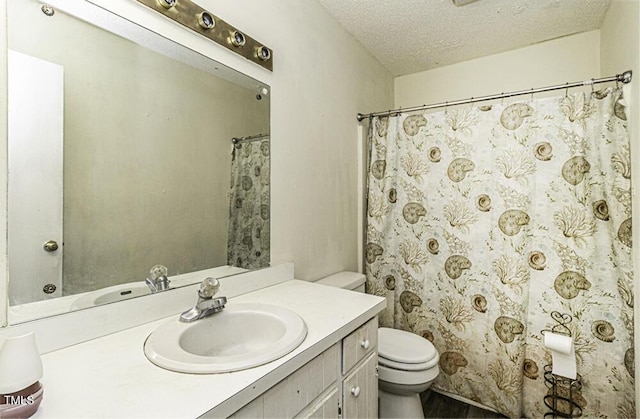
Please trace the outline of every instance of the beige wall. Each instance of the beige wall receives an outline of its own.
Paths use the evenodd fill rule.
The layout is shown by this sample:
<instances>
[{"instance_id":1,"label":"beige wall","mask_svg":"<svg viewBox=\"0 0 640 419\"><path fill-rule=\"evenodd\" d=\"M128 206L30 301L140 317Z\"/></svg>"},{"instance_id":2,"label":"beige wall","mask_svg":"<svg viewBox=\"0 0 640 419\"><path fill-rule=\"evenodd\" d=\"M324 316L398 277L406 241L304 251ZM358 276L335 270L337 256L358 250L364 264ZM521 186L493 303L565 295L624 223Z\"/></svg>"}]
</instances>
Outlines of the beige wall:
<instances>
[{"instance_id":1,"label":"beige wall","mask_svg":"<svg viewBox=\"0 0 640 419\"><path fill-rule=\"evenodd\" d=\"M632 109L629 122L631 137L631 153L633 163L639 162L640 150L640 82L638 78L640 74L640 2L636 0L613 0L601 30L601 63L602 73L607 75L619 73L629 69L633 71L634 80L631 84L631 94L630 101ZM634 269L636 273L635 284L635 295L638 296L640 280L640 247L637 239L640 235L640 223L638 219L640 212L640 203L636 192L633 197L633 236L636 237L634 250ZM636 322L635 335L635 347L640 348L640 334L638 326L640 322L640 305L637 299L634 305ZM635 191L640 183L640 166L632 163L632 184ZM640 401L640 385L636 385L636 401ZM636 371L640 372L640 369L637 364L640 357L636 353ZM636 384L639 379L636 375Z\"/></svg>"},{"instance_id":2,"label":"beige wall","mask_svg":"<svg viewBox=\"0 0 640 419\"><path fill-rule=\"evenodd\" d=\"M144 48L62 13L49 19L29 2L11 2L8 47L64 66L64 161L64 244L63 295L74 294L121 283L143 280L154 264L166 264L171 275L226 265L227 249L231 155L231 138L269 132L269 100L256 100L257 89L244 88Z\"/></svg>"},{"instance_id":3,"label":"beige wall","mask_svg":"<svg viewBox=\"0 0 640 419\"><path fill-rule=\"evenodd\" d=\"M600 77L600 35L598 30L566 37L511 51L493 55L410 75L395 78L395 107L408 107L483 96L504 92L517 91Z\"/></svg>"}]
</instances>

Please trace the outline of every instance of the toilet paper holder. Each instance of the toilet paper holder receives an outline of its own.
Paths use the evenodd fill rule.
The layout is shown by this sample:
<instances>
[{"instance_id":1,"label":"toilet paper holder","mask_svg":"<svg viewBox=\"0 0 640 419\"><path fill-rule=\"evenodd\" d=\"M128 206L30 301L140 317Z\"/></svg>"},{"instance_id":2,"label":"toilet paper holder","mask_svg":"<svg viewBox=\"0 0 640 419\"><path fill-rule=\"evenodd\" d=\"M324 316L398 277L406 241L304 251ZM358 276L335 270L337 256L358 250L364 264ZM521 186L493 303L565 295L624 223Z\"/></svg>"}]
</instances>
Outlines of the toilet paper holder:
<instances>
[{"instance_id":1,"label":"toilet paper holder","mask_svg":"<svg viewBox=\"0 0 640 419\"><path fill-rule=\"evenodd\" d=\"M548 391L543 399L544 403L551 411L544 414L545 418L554 418L558 417L567 418L577 418L582 416L582 409L585 404L583 403L584 399L581 394L582 386L580 374L577 375L576 379L571 379L557 375L552 373L552 365L548 364L544 366L544 380ZM569 336L573 335L568 325L573 321L572 316L566 313L561 313L557 311L552 311L551 318L557 323L549 329L540 330L542 335L548 332Z\"/></svg>"},{"instance_id":2,"label":"toilet paper holder","mask_svg":"<svg viewBox=\"0 0 640 419\"><path fill-rule=\"evenodd\" d=\"M548 332L560 334L568 336L572 336L572 333L568 325L573 319L571 315L565 313L561 313L557 311L553 311L551 314L551 318L557 323L550 329L545 329L541 330L541 334L544 336L545 333Z\"/></svg>"}]
</instances>

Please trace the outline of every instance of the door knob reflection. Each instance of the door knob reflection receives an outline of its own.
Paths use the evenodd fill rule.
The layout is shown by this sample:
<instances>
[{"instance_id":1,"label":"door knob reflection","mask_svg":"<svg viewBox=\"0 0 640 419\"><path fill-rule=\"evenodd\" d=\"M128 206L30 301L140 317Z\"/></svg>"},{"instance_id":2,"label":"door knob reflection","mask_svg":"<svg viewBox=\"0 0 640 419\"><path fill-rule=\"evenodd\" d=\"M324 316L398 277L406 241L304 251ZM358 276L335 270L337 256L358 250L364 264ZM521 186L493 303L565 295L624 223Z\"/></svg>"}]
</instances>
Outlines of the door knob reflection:
<instances>
[{"instance_id":1,"label":"door knob reflection","mask_svg":"<svg viewBox=\"0 0 640 419\"><path fill-rule=\"evenodd\" d=\"M45 242L43 246L44 250L48 252L53 252L57 250L58 248L59 247L57 242L53 240L48 240L50 241Z\"/></svg>"}]
</instances>

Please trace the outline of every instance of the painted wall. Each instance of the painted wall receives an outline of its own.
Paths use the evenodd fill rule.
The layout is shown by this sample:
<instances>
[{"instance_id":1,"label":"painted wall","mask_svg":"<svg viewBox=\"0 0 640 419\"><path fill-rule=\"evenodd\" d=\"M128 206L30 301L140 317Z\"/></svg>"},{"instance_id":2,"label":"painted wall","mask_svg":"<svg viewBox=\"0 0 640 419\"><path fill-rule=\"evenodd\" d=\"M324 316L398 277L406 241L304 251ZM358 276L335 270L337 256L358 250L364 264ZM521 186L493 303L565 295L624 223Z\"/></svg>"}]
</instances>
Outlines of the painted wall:
<instances>
[{"instance_id":1,"label":"painted wall","mask_svg":"<svg viewBox=\"0 0 640 419\"><path fill-rule=\"evenodd\" d=\"M145 48L63 13L48 18L29 2L13 1L9 5L9 48L64 66L64 237L63 296L123 283L143 280L153 265L164 264L172 275L226 265L232 138L269 132L269 100L256 100L256 90L240 86ZM19 304L33 301L15 293L11 285L10 303Z\"/></svg>"},{"instance_id":2,"label":"painted wall","mask_svg":"<svg viewBox=\"0 0 640 419\"><path fill-rule=\"evenodd\" d=\"M629 69L633 71L634 79L630 86L630 95L627 99L631 104L629 124L631 136L631 153L633 162L639 162L640 150L640 90L640 45L640 2L636 0L617 0L612 2L601 29L601 70L603 75L615 74ZM633 210L633 235L636 239L634 249L634 269L636 273L635 304L635 347L639 349L640 341L639 325L640 315L640 305L637 300L640 281L640 248L637 239L640 235L640 224L638 220L640 215L640 201L637 194L638 185L640 185L640 167L636 164L632 164ZM638 363L639 356L636 352L636 383L638 383L638 374L640 370ZM640 385L636 385L636 401L640 400Z\"/></svg>"},{"instance_id":3,"label":"painted wall","mask_svg":"<svg viewBox=\"0 0 640 419\"><path fill-rule=\"evenodd\" d=\"M395 78L395 107L409 107L488 95L504 92L517 91L600 77L600 34L598 30L566 37L503 53L493 55L402 77Z\"/></svg>"}]
</instances>

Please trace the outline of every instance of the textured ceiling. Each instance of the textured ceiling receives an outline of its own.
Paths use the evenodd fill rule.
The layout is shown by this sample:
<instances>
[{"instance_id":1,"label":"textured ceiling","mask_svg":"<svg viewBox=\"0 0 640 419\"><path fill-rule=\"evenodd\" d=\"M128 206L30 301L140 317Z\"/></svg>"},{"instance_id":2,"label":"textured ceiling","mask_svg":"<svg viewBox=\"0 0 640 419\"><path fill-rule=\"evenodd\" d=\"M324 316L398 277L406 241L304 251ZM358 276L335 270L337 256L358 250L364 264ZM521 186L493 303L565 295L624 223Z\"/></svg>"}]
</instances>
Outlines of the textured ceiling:
<instances>
[{"instance_id":1,"label":"textured ceiling","mask_svg":"<svg viewBox=\"0 0 640 419\"><path fill-rule=\"evenodd\" d=\"M600 28L611 0L480 0L461 7L455 6L451 0L318 0L321 4L395 76L410 74L484 56L519 48L556 38Z\"/></svg>"}]
</instances>

